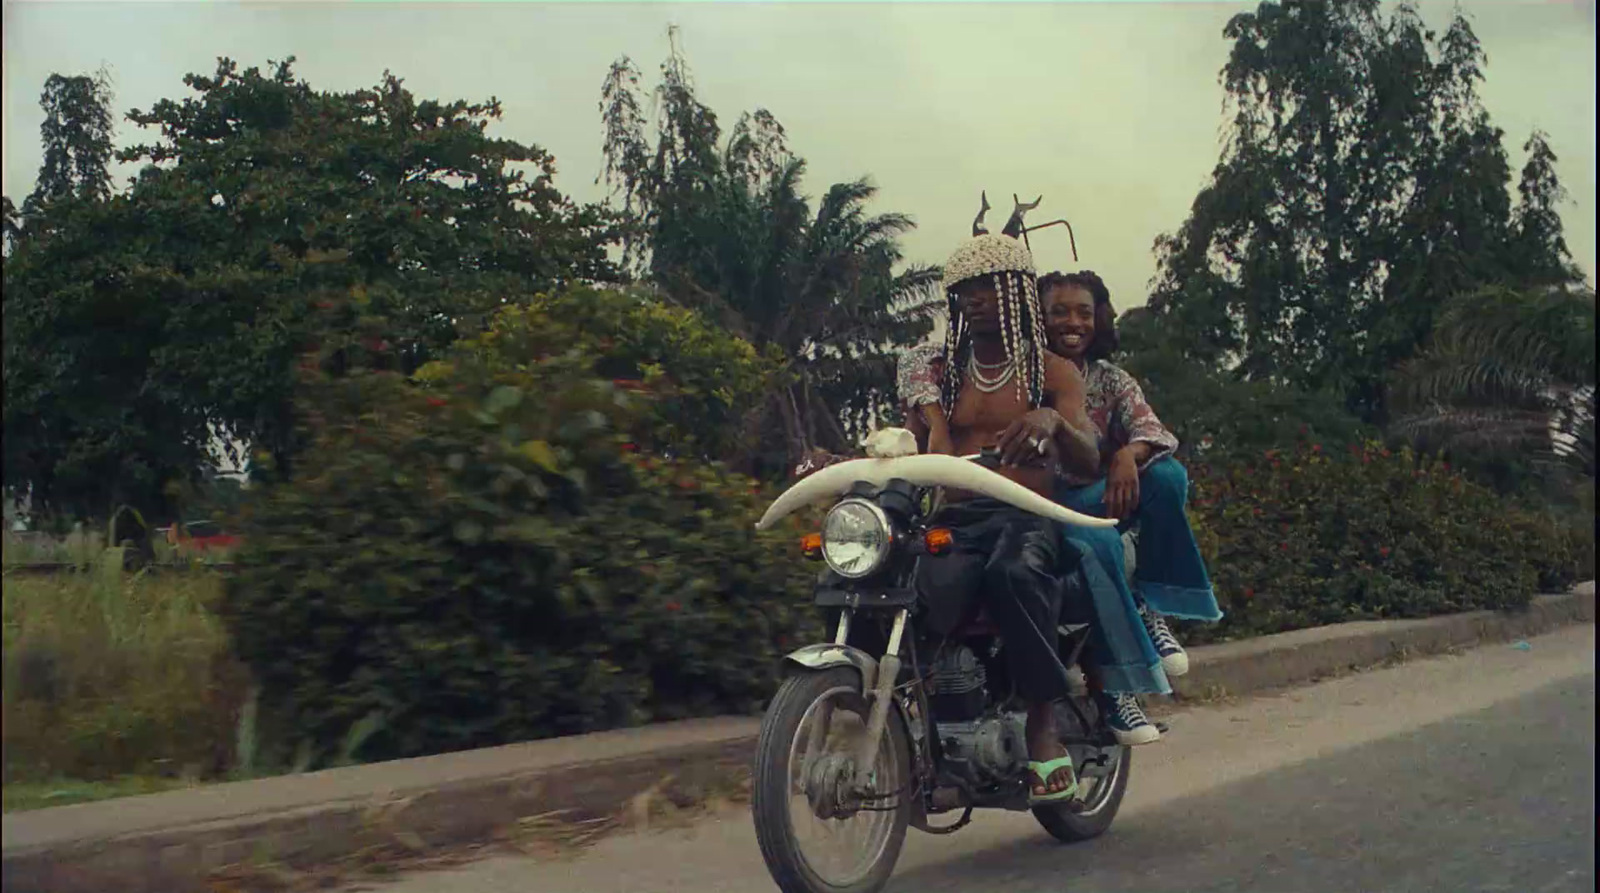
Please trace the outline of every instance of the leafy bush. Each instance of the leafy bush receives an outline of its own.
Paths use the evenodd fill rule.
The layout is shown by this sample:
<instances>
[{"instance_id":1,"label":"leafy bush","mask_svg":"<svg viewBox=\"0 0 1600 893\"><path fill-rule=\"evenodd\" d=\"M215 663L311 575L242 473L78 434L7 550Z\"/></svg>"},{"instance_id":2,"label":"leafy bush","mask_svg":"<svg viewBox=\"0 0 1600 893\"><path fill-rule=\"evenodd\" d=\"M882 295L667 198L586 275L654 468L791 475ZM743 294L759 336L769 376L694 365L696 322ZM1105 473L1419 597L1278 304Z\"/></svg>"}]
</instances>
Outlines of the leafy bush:
<instances>
[{"instance_id":1,"label":"leafy bush","mask_svg":"<svg viewBox=\"0 0 1600 893\"><path fill-rule=\"evenodd\" d=\"M721 458L736 450L747 433L742 426L746 415L768 392L784 362L781 352L758 353L749 343L718 328L697 313L664 303L646 292L634 290L575 288L552 294L535 296L526 303L501 309L486 332L456 345L452 358L419 369L418 380L429 382L449 378L456 366L469 365L489 374L515 374L550 356L572 354L591 359L587 370L631 393L649 395L650 411L633 415L629 434L640 447L676 455Z\"/></svg>"},{"instance_id":2,"label":"leafy bush","mask_svg":"<svg viewBox=\"0 0 1600 893\"><path fill-rule=\"evenodd\" d=\"M1195 488L1189 512L1226 616L1220 624L1189 629L1191 640L1261 634L1351 620L1426 616L1457 611L1522 608L1536 592L1562 591L1574 581L1576 564L1571 537L1546 517L1508 505L1485 488L1468 481L1443 462L1368 442L1331 456L1315 442L1263 453L1251 462L1196 463L1190 469Z\"/></svg>"},{"instance_id":3,"label":"leafy bush","mask_svg":"<svg viewBox=\"0 0 1600 893\"><path fill-rule=\"evenodd\" d=\"M306 374L305 452L292 481L265 489L245 507L240 571L227 588L224 610L238 653L260 679L266 727L292 731L312 765L347 756L374 759L419 755L686 716L753 710L777 686L780 654L810 619L806 573L790 532L757 534L752 524L766 497L753 482L706 464L641 452L625 432L651 427L657 399L594 376L595 358L579 349L535 354L510 364L478 352L479 343L431 370L425 390L392 373L356 373L337 380ZM509 315L518 338L536 339L534 309Z\"/></svg>"},{"instance_id":4,"label":"leafy bush","mask_svg":"<svg viewBox=\"0 0 1600 893\"><path fill-rule=\"evenodd\" d=\"M6 577L4 581L3 705L4 777L9 795L14 784L69 778L99 781L126 775L180 774L195 778L214 777L232 767L235 723L248 684L243 668L228 655L226 632L211 610L221 590L216 576L202 573L122 575L120 550L106 550L94 571L46 577Z\"/></svg>"}]
</instances>

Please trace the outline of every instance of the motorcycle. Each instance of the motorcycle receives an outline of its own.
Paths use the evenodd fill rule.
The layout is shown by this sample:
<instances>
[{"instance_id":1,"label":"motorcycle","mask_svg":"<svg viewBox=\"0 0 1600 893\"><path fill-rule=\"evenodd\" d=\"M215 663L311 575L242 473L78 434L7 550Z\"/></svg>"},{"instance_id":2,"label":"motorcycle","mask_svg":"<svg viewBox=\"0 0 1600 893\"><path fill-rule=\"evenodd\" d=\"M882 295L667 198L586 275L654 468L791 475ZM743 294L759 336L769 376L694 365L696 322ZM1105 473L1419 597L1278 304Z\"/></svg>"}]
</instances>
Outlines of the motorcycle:
<instances>
[{"instance_id":1,"label":"motorcycle","mask_svg":"<svg viewBox=\"0 0 1600 893\"><path fill-rule=\"evenodd\" d=\"M1063 843L1088 840L1106 832L1120 807L1132 768L1129 748L1117 742L1085 683L1057 706L1057 730L1079 776L1079 794L1070 800L1031 805L1024 711L1007 676L1003 641L980 611L941 635L930 630L915 573L918 560L950 551L954 538L935 518L942 487L961 488L1064 523L1105 527L1117 522L1073 512L994 472L998 456L917 455L911 434L892 429L882 438L900 445L828 467L795 484L775 500L757 526L762 530L807 504L835 498L819 533L806 536L801 547L828 565L813 595L816 606L839 613L832 642L807 645L786 656L787 676L764 714L754 760L752 811L758 842L770 873L783 893L875 893L891 876L909 826L930 834L950 834L968 825L976 809L1030 811L1045 831ZM1078 683L1085 678L1077 664L1089 637L1089 624L1064 620L1058 631L1058 653ZM936 824L932 817L962 811L952 823Z\"/></svg>"}]
</instances>

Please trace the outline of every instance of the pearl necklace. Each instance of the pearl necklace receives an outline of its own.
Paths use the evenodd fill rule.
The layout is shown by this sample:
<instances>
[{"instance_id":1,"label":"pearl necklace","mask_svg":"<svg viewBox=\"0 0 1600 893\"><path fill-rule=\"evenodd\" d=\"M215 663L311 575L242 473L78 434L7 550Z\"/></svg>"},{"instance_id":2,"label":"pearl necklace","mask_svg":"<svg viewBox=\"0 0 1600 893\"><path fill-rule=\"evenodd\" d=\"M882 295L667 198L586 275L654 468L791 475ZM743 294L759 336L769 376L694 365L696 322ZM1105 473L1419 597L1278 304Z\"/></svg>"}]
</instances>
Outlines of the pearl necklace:
<instances>
[{"instance_id":1,"label":"pearl necklace","mask_svg":"<svg viewBox=\"0 0 1600 893\"><path fill-rule=\"evenodd\" d=\"M980 363L974 358L969 358L968 374L976 388L983 393L995 393L1011 381L1016 371L1016 364L1009 359L1000 364L990 365ZM999 377L992 377L985 374L986 370L1003 369Z\"/></svg>"}]
</instances>

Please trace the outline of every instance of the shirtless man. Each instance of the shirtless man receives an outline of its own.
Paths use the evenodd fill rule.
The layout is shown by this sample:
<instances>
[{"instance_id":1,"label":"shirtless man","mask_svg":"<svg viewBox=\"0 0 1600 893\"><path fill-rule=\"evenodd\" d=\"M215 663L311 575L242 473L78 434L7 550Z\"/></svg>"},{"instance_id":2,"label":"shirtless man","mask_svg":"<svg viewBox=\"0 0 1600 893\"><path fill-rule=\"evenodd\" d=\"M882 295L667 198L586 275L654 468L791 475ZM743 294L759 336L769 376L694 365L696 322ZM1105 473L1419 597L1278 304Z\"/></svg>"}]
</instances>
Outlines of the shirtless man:
<instances>
[{"instance_id":1,"label":"shirtless man","mask_svg":"<svg viewBox=\"0 0 1600 893\"><path fill-rule=\"evenodd\" d=\"M1000 473L1050 498L1058 463L1069 470L1096 470L1100 457L1085 410L1083 380L1073 365L1046 351L1031 255L1019 240L999 235L980 235L959 247L944 268L950 314L944 356L949 358L937 379L938 401L949 432L936 446L964 456L992 447L1000 452ZM949 594L982 591L984 607L1005 641L1011 679L1028 706L1027 727L1033 801L1065 800L1076 792L1076 779L1069 755L1057 736L1053 705L1067 695L1067 672L1056 652L1056 630L1061 610L1060 540L1052 522L1000 502L965 492L950 492L936 522L955 532L955 552L921 563L925 591Z\"/></svg>"}]
</instances>

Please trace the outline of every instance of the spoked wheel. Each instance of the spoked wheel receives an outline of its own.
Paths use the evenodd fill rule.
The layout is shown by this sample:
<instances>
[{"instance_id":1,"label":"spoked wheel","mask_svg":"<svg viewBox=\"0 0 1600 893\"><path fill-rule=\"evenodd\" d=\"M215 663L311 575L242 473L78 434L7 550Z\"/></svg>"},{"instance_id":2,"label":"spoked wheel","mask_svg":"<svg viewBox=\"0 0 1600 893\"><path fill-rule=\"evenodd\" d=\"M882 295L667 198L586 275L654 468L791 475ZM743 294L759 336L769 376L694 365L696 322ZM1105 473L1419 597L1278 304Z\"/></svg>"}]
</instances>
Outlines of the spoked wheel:
<instances>
[{"instance_id":1,"label":"spoked wheel","mask_svg":"<svg viewBox=\"0 0 1600 893\"><path fill-rule=\"evenodd\" d=\"M755 756L752 809L757 837L769 871L783 893L874 893L885 884L892 872L904 840L914 796L910 788L910 753L905 729L893 709L880 743L869 791L858 790L854 782L857 755L866 732L868 710L857 673L848 667L794 675L780 688L764 718Z\"/></svg>"},{"instance_id":2,"label":"spoked wheel","mask_svg":"<svg viewBox=\"0 0 1600 893\"><path fill-rule=\"evenodd\" d=\"M1067 746L1079 775L1080 792L1075 802L1045 804L1032 809L1035 818L1048 833L1062 842L1078 842L1098 837L1109 829L1125 794L1131 770L1131 748L1126 746L1097 747L1075 744ZM1063 735L1090 736L1098 725L1098 706L1092 698L1074 698L1078 707L1090 721L1090 728L1086 729L1076 713L1064 704L1057 707L1057 723Z\"/></svg>"}]
</instances>

